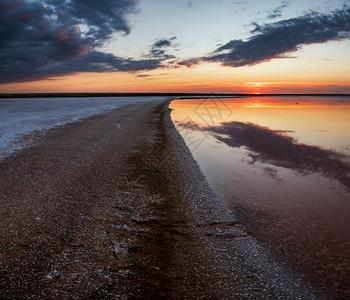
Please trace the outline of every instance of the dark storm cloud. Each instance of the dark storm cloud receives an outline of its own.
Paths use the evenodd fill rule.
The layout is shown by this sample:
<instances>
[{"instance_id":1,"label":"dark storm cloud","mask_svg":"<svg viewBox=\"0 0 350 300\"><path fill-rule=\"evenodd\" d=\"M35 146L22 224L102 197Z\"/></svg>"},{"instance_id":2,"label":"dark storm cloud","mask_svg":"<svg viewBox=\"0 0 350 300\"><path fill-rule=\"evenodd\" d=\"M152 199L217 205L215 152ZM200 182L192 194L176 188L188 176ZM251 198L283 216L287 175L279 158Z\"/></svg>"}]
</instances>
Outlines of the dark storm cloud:
<instances>
[{"instance_id":1,"label":"dark storm cloud","mask_svg":"<svg viewBox=\"0 0 350 300\"><path fill-rule=\"evenodd\" d=\"M98 40L107 38L115 31L123 31L127 34L130 33L130 28L125 19L125 15L132 12L135 12L135 8L138 3L138 0L111 0L107 1L85 0L75 0L68 3L68 9L71 14L77 18L85 21L89 25L94 26L98 30L90 30Z\"/></svg>"},{"instance_id":2,"label":"dark storm cloud","mask_svg":"<svg viewBox=\"0 0 350 300\"><path fill-rule=\"evenodd\" d=\"M85 56L79 57L65 61L60 62L56 62L45 64L37 65L34 73L30 68L30 64L27 64L27 68L23 68L22 72L18 73L14 70L9 69L4 71L5 76L0 78L0 82L6 83L7 82L21 82L31 80L39 80L45 78L59 76L81 72L113 72L117 71L126 72L132 72L152 70L162 67L162 64L160 60L154 59L136 60L129 58L121 58L109 53L105 53L97 51L91 51Z\"/></svg>"},{"instance_id":3,"label":"dark storm cloud","mask_svg":"<svg viewBox=\"0 0 350 300\"><path fill-rule=\"evenodd\" d=\"M0 83L5 83L35 80L78 72L136 71L157 68L161 66L161 61L153 58L148 60L135 60L128 58L121 58L111 54L96 51L96 47L103 45L111 37L114 32L121 32L127 34L131 31L127 21L127 16L136 10L137 0L73 0L69 1L59 0L36 1L0 0Z\"/></svg>"},{"instance_id":4,"label":"dark storm cloud","mask_svg":"<svg viewBox=\"0 0 350 300\"><path fill-rule=\"evenodd\" d=\"M87 25L89 29L85 34L87 36L95 40L94 42L98 44L110 38L113 33L120 31L126 34L130 34L130 27L126 18L128 14L134 13L137 11L136 7L139 1L139 0L90 0L47 0L43 2L47 5L52 6L57 13L65 16L71 22L79 22L77 23Z\"/></svg>"},{"instance_id":5,"label":"dark storm cloud","mask_svg":"<svg viewBox=\"0 0 350 300\"><path fill-rule=\"evenodd\" d=\"M217 48L211 55L200 58L202 61L215 62L219 62L226 66L237 67L252 65L276 58L281 58L286 57L286 53L296 51L304 45L319 43L323 43L345 39L350 37L350 8L344 5L343 9L336 10L329 14L322 14L314 12L308 14L300 17L263 25L259 25L255 24L255 28L251 31L254 35L247 40L232 40L226 44Z\"/></svg>"}]
</instances>

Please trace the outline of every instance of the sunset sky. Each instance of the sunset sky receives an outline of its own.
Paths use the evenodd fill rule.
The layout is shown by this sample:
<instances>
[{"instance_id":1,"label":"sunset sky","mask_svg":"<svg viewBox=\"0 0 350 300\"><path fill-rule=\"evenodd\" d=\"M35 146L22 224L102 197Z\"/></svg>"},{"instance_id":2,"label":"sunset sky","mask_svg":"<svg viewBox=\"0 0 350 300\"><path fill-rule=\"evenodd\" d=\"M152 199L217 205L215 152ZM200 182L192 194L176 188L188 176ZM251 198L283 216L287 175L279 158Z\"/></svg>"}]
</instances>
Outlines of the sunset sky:
<instances>
[{"instance_id":1,"label":"sunset sky","mask_svg":"<svg viewBox=\"0 0 350 300\"><path fill-rule=\"evenodd\" d=\"M213 0L70 0L0 0L0 92L159 92L270 93L350 93L350 1L330 0L257 1Z\"/></svg>"}]
</instances>

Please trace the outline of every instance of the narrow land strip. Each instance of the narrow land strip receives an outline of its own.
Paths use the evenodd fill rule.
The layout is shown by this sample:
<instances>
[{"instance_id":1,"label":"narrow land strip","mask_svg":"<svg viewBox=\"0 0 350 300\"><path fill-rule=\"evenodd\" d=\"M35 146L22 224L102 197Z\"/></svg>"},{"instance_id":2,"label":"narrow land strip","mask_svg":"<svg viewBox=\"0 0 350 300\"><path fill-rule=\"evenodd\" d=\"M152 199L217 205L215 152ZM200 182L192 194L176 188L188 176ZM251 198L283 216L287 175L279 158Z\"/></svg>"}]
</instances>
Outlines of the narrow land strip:
<instances>
[{"instance_id":1,"label":"narrow land strip","mask_svg":"<svg viewBox=\"0 0 350 300\"><path fill-rule=\"evenodd\" d=\"M197 165L171 122L167 101L156 101L126 106L102 116L96 116L49 131L44 140L36 145L0 162L0 294L6 298L63 298L84 299L88 298L185 299L273 299L322 298L315 295L296 278L289 274L269 256L219 202L208 186Z\"/></svg>"}]
</instances>

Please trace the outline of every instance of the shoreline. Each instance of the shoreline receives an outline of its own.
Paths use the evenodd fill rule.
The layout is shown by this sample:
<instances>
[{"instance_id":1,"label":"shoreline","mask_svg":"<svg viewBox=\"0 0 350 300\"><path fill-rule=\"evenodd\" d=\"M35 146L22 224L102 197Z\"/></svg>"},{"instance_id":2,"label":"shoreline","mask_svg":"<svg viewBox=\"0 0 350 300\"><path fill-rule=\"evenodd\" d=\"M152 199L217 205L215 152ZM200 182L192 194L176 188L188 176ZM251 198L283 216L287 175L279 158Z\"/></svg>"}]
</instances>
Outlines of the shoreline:
<instances>
[{"instance_id":1,"label":"shoreline","mask_svg":"<svg viewBox=\"0 0 350 300\"><path fill-rule=\"evenodd\" d=\"M78 97L139 97L160 97L158 96L167 97L180 97L184 98L189 97L209 98L222 97L269 97L274 96L293 97L297 97L301 96L306 97L315 97L313 96L322 97L350 97L350 94L342 93L335 94L329 93L305 93L307 94L299 93L293 94L289 93L267 94L262 94L250 93L246 94L216 93L185 93L163 92L149 92L129 93L125 92L97 93L56 93L0 93L0 99L3 98L55 98Z\"/></svg>"},{"instance_id":2,"label":"shoreline","mask_svg":"<svg viewBox=\"0 0 350 300\"><path fill-rule=\"evenodd\" d=\"M198 166L172 122L168 105L171 100L128 105L103 115L98 115L48 131L43 141L0 162L1 225L0 260L0 293L5 297L46 298L69 297L74 299L111 297L166 299L207 298L215 299L254 298L294 299L299 297L307 299L324 299L314 293L298 278L291 274L248 234L232 213L224 207L210 189Z\"/></svg>"}]
</instances>

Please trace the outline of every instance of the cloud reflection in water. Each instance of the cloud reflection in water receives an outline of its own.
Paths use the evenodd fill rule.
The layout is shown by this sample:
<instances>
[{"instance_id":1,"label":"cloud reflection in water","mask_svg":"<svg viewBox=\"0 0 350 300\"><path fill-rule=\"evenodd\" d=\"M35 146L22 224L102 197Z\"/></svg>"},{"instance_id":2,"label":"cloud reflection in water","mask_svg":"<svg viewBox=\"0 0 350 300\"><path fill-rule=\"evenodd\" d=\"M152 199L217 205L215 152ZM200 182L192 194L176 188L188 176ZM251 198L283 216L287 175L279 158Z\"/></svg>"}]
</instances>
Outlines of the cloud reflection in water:
<instances>
[{"instance_id":1,"label":"cloud reflection in water","mask_svg":"<svg viewBox=\"0 0 350 300\"><path fill-rule=\"evenodd\" d=\"M271 130L267 128L254 124L234 121L232 122L224 122L217 126L202 126L194 122L181 123L179 126L207 132L212 134L218 140L233 148L245 147L254 152L250 154L254 162L259 161L271 164L277 166L292 169L305 174L314 173L320 173L329 178L337 180L350 190L350 166L345 162L348 157L344 154L325 149L319 147L302 144L298 144L294 138L285 135L285 132Z\"/></svg>"}]
</instances>

